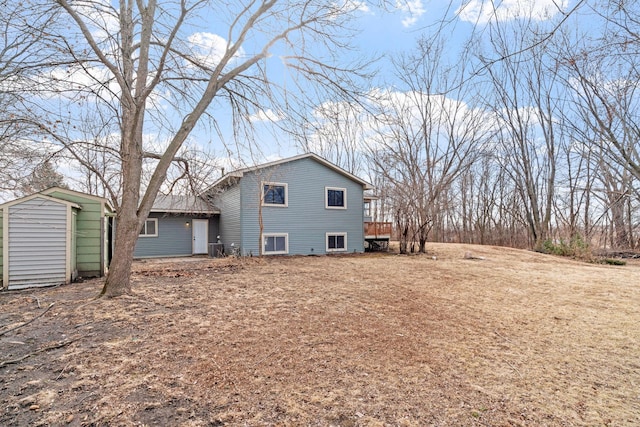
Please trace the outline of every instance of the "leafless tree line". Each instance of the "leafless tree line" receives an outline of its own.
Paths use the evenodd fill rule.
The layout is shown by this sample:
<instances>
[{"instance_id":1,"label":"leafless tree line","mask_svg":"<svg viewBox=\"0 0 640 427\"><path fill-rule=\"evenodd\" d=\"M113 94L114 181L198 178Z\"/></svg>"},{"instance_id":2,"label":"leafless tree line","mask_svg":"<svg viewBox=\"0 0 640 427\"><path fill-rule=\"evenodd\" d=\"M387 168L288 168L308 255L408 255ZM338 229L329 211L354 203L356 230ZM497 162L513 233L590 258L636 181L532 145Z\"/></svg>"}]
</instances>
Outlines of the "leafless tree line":
<instances>
[{"instance_id":1,"label":"leafless tree line","mask_svg":"<svg viewBox=\"0 0 640 427\"><path fill-rule=\"evenodd\" d=\"M378 220L393 221L401 252L425 251L425 241L464 242L513 246L560 253L576 254L602 248L633 250L640 249L640 36L640 6L626 2L585 5L581 13L588 13L595 28L581 28L569 22L550 33L539 21L521 19L514 23L491 22L484 30L482 40L471 40L463 56L455 64L444 61L447 42L442 32L422 39L412 53L396 59L396 76L404 83L396 92L371 94L369 111L361 112L357 121L362 131L342 145L342 151L358 150L366 154L365 169L376 182L383 205ZM344 166L345 153L338 157L330 149L322 153Z\"/></svg>"}]
</instances>

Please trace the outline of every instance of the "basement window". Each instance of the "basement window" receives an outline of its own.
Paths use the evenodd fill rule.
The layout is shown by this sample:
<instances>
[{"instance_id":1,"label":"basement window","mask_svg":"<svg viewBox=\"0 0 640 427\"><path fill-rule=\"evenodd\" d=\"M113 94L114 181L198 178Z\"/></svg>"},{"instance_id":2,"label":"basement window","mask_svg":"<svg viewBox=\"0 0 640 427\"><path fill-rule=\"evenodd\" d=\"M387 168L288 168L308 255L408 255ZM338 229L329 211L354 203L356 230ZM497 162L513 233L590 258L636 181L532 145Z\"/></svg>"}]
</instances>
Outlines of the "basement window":
<instances>
[{"instance_id":1,"label":"basement window","mask_svg":"<svg viewBox=\"0 0 640 427\"><path fill-rule=\"evenodd\" d=\"M326 233L326 252L342 252L347 250L347 233Z\"/></svg>"},{"instance_id":2,"label":"basement window","mask_svg":"<svg viewBox=\"0 0 640 427\"><path fill-rule=\"evenodd\" d=\"M268 255L284 254L288 254L288 233L274 234L268 234L264 233L263 236L263 254Z\"/></svg>"}]
</instances>

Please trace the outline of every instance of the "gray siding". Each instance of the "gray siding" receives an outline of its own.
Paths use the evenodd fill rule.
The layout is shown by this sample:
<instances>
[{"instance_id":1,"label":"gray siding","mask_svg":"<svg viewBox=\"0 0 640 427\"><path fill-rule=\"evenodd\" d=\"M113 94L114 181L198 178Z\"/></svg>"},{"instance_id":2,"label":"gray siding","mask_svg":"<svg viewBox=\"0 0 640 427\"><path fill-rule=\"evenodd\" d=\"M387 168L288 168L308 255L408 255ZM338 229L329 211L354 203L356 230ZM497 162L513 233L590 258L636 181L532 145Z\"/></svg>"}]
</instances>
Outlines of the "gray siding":
<instances>
[{"instance_id":1,"label":"gray siding","mask_svg":"<svg viewBox=\"0 0 640 427\"><path fill-rule=\"evenodd\" d=\"M67 205L42 198L35 198L9 207L9 218L8 243L9 255L7 260L9 264L8 285L9 289L18 289L37 286L47 286L67 283L66 259L67 219Z\"/></svg>"},{"instance_id":2,"label":"gray siding","mask_svg":"<svg viewBox=\"0 0 640 427\"><path fill-rule=\"evenodd\" d=\"M234 185L228 188L222 193L216 196L215 201L215 205L220 209L219 232L227 254L231 253L231 244L241 245L241 229L240 222L241 212L240 185Z\"/></svg>"},{"instance_id":3,"label":"gray siding","mask_svg":"<svg viewBox=\"0 0 640 427\"><path fill-rule=\"evenodd\" d=\"M259 226L258 214L262 181L288 183L288 207L262 206L263 233L288 233L289 243L289 254L326 254L326 232L347 233L347 252L364 252L363 219L363 189L362 185L329 168L309 158L305 158L280 165L273 168L246 173L242 180L242 208L241 213L242 227L242 246L244 254L258 254ZM338 187L347 189L347 209L325 209L325 187Z\"/></svg>"},{"instance_id":4,"label":"gray siding","mask_svg":"<svg viewBox=\"0 0 640 427\"><path fill-rule=\"evenodd\" d=\"M135 258L163 257L178 256L187 256L192 254L192 219L206 219L206 217L197 216L175 215L167 215L160 213L150 213L149 218L158 218L158 237L139 237L136 246L134 253ZM215 242L215 236L217 236L218 229L217 218L213 217L209 219L209 242Z\"/></svg>"},{"instance_id":5,"label":"gray siding","mask_svg":"<svg viewBox=\"0 0 640 427\"><path fill-rule=\"evenodd\" d=\"M216 215L216 216L209 218L209 222L208 231L209 231L208 238L209 243L216 243L217 241L217 236L220 235L219 224L219 215Z\"/></svg>"}]
</instances>

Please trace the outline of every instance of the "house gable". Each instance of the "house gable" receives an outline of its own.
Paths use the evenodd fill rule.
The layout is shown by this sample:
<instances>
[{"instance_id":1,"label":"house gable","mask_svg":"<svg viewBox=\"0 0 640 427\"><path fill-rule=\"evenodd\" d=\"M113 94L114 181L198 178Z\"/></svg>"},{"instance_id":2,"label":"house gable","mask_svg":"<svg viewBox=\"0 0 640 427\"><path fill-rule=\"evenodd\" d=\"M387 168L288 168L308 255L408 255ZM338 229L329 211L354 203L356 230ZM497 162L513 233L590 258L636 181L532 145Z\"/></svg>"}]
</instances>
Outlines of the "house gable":
<instances>
[{"instance_id":1,"label":"house gable","mask_svg":"<svg viewBox=\"0 0 640 427\"><path fill-rule=\"evenodd\" d=\"M244 176L246 173L253 172L266 174L260 170L275 170L284 165L305 159L311 159L347 178L362 185L364 190L372 190L373 186L365 181L345 170L314 153L306 153L300 155L245 168L239 169L229 173L221 177L201 193L201 195L214 194L216 189L221 190L228 186L231 186Z\"/></svg>"}]
</instances>

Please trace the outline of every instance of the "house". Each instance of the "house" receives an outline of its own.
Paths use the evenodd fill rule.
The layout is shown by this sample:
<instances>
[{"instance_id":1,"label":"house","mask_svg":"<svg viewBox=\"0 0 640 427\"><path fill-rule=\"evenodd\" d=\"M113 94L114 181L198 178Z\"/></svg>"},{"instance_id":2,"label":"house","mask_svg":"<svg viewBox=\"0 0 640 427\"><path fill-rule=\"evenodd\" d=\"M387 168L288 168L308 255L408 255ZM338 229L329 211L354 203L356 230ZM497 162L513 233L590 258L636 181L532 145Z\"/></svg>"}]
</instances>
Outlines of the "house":
<instances>
[{"instance_id":1,"label":"house","mask_svg":"<svg viewBox=\"0 0 640 427\"><path fill-rule=\"evenodd\" d=\"M231 172L221 177L197 197L158 195L147 219L141 230L134 252L134 258L186 256L216 252L223 247L225 252L244 255L317 254L362 252L373 245L370 240L384 240L379 227L364 215L365 203L370 204L371 198L364 195L371 187L368 183L315 154L309 153ZM106 199L57 187L0 205L0 268L1 274L0 289L12 289L68 283L77 276L92 277L105 275L111 258L114 212Z\"/></svg>"},{"instance_id":2,"label":"house","mask_svg":"<svg viewBox=\"0 0 640 427\"><path fill-rule=\"evenodd\" d=\"M134 253L135 258L186 256L208 253L209 243L216 243L219 232L218 226L219 210L207 203L206 199L190 196L161 195L159 194L140 233Z\"/></svg>"},{"instance_id":3,"label":"house","mask_svg":"<svg viewBox=\"0 0 640 427\"><path fill-rule=\"evenodd\" d=\"M237 170L223 176L200 194L219 209L219 233L226 252L236 252L242 255L298 254L302 255L355 252L364 252L364 191L372 188L370 184L315 154L309 153L256 166Z\"/></svg>"},{"instance_id":4,"label":"house","mask_svg":"<svg viewBox=\"0 0 640 427\"><path fill-rule=\"evenodd\" d=\"M68 283L78 276L101 276L105 274L110 257L109 221L112 209L105 199L65 189L54 187L39 193L8 202L0 205L0 268L2 272L0 283L0 289L20 289L29 287L46 286Z\"/></svg>"}]
</instances>

